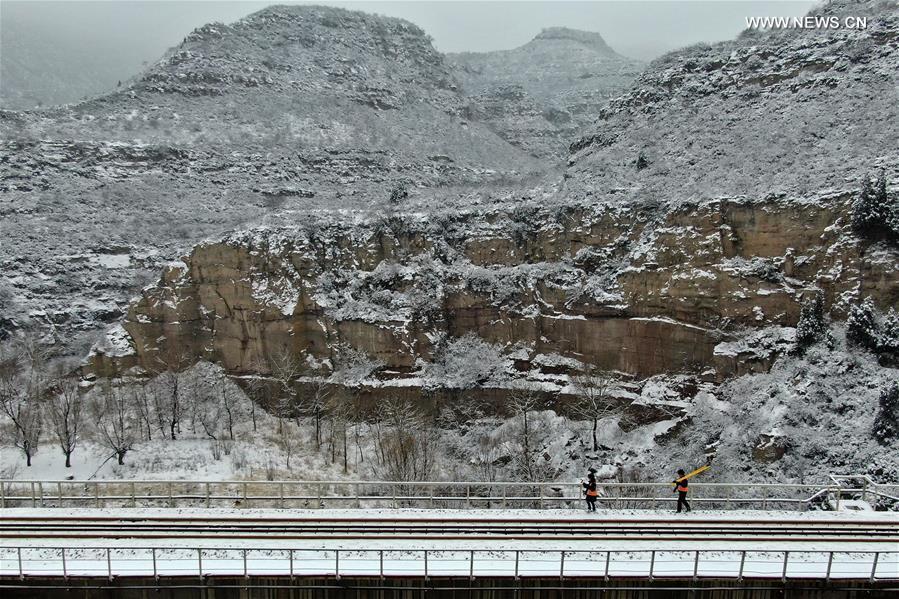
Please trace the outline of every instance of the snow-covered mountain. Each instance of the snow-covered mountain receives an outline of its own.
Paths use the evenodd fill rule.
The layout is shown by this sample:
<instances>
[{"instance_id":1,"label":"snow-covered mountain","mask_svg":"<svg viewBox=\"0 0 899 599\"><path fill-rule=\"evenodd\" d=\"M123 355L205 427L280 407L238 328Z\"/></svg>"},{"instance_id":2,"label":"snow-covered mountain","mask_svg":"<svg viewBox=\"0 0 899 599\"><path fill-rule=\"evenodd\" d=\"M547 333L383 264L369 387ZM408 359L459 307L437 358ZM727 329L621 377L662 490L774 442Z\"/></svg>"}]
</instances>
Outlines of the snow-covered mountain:
<instances>
[{"instance_id":1,"label":"snow-covered mountain","mask_svg":"<svg viewBox=\"0 0 899 599\"><path fill-rule=\"evenodd\" d=\"M871 435L878 397L896 374L899 324L899 210L896 199L899 20L896 2L836 2L816 10L870 16L867 30L749 32L736 41L685 49L654 61L624 95L595 110L597 122L571 140L567 168L558 177L551 169L555 128L532 146L502 113L470 108L528 55L549 65L574 46L585 64L622 64L597 36L551 29L523 48L499 57L456 56L463 82L411 24L329 9L270 9L232 26L205 26L121 94L52 114L1 114L21 130L5 161L4 220L16 224L13 256L3 258L12 290L7 301L58 303L40 317L70 323L79 311L59 304L74 291L113 298L123 283L101 273L132 273L136 244L165 248L139 260L161 261L177 243L192 247L127 306L105 318L114 324L81 370L86 378L141 376L203 360L214 362L249 388L272 388L277 356L295 356L369 408L395 398L433 407L471 403L503 413L510 397L525 390L559 413L577 416L574 377L586 371L617 371L614 399L627 409L608 426L625 431L599 452L569 458L633 463L657 471L715 456L722 476L739 477L757 464L776 478L795 479L836 466L895 477L898 453ZM582 81L572 88L536 76L520 78L512 99L567 112L598 101ZM93 217L104 234L104 253L73 252L68 227L82 228ZM203 231L238 229L194 246L195 232L172 232L172 219ZM349 354L371 366L355 380L336 377ZM84 129L84 141L34 140L35 130L69 138ZM830 426L844 443L822 443L818 426ZM152 144L129 142L129 117ZM264 226L246 227L267 209L277 203ZM265 143L280 122L284 136ZM882 187L863 183L882 172ZM314 104L290 111L294 98ZM200 129L180 125L189 113ZM324 142L308 147L317 127ZM348 128L371 136L343 136ZM445 150L422 157L436 143ZM158 143L171 130L173 143Z\"/></svg>"},{"instance_id":2,"label":"snow-covered mountain","mask_svg":"<svg viewBox=\"0 0 899 599\"><path fill-rule=\"evenodd\" d=\"M641 62L621 56L608 46L598 33L554 27L545 29L527 44L511 50L480 53L460 53L447 56L467 94L473 96L472 111L505 139L534 155L546 159L557 159L566 155L568 145L584 128L593 123L598 112L614 97L626 91L644 66Z\"/></svg>"}]
</instances>

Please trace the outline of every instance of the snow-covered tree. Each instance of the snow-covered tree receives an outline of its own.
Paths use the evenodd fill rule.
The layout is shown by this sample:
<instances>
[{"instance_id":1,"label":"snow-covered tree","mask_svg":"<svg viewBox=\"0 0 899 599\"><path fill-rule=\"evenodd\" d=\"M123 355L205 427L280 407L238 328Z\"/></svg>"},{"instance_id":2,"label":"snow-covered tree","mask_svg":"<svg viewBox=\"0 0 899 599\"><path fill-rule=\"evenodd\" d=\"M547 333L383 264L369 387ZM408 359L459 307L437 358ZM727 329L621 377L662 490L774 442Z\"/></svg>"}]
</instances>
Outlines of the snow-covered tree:
<instances>
[{"instance_id":1,"label":"snow-covered tree","mask_svg":"<svg viewBox=\"0 0 899 599\"><path fill-rule=\"evenodd\" d=\"M877 414L876 414L872 431L875 438L880 444L887 445L893 443L899 438L899 383L894 382L881 390L879 398L879 405Z\"/></svg>"},{"instance_id":2,"label":"snow-covered tree","mask_svg":"<svg viewBox=\"0 0 899 599\"><path fill-rule=\"evenodd\" d=\"M877 349L879 336L874 304L872 299L868 297L860 304L855 305L851 307L846 323L847 328L846 335L847 339L852 343L873 351Z\"/></svg>"},{"instance_id":3,"label":"snow-covered tree","mask_svg":"<svg viewBox=\"0 0 899 599\"><path fill-rule=\"evenodd\" d=\"M823 298L821 293L817 292L813 297L803 303L801 307L799 320L797 325L795 345L795 351L800 353L810 346L826 337L828 332L828 328L824 316Z\"/></svg>"},{"instance_id":4,"label":"snow-covered tree","mask_svg":"<svg viewBox=\"0 0 899 599\"><path fill-rule=\"evenodd\" d=\"M470 389L483 384L488 381L503 377L507 365L499 347L484 340L472 332L463 336L446 341L438 350L434 361L428 365L425 375L425 384L431 388L444 387L463 389Z\"/></svg>"},{"instance_id":5,"label":"snow-covered tree","mask_svg":"<svg viewBox=\"0 0 899 599\"><path fill-rule=\"evenodd\" d=\"M899 238L899 230L896 226L899 216L895 200L891 200L887 190L887 182L885 176L882 172L872 184L871 177L865 177L860 191L852 205L851 224L856 233L863 237L875 239L889 238Z\"/></svg>"}]
</instances>

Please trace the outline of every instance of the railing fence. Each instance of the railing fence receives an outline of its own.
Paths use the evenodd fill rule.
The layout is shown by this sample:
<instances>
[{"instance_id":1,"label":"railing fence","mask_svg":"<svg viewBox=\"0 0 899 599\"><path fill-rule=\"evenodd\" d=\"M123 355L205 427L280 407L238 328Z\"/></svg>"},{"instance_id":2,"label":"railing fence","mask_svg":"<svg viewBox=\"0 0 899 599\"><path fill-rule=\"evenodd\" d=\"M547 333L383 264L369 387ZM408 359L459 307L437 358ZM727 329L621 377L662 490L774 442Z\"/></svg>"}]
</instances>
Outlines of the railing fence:
<instances>
[{"instance_id":1,"label":"railing fence","mask_svg":"<svg viewBox=\"0 0 899 599\"><path fill-rule=\"evenodd\" d=\"M0 480L0 507L214 507L231 506L265 508L378 507L492 508L530 507L580 508L583 500L580 483L348 481L196 481L172 480L84 480L80 481ZM853 490L837 486L774 484L693 483L689 501L709 509L734 509L745 508L805 510L826 500L836 510L845 497L856 497L872 503L899 505L899 485L867 485ZM598 500L601 507L615 509L659 508L672 505L676 500L669 483L602 483Z\"/></svg>"},{"instance_id":2,"label":"railing fence","mask_svg":"<svg viewBox=\"0 0 899 599\"><path fill-rule=\"evenodd\" d=\"M108 577L198 577L221 576L350 577L481 577L604 578L644 577L652 580L662 578L725 578L729 579L760 578L787 580L802 578L867 580L871 582L899 579L899 551L832 551L702 550L664 549L591 551L573 550L475 550L353 549L173 548L143 547L108 548L18 547L0 547L0 577Z\"/></svg>"}]
</instances>

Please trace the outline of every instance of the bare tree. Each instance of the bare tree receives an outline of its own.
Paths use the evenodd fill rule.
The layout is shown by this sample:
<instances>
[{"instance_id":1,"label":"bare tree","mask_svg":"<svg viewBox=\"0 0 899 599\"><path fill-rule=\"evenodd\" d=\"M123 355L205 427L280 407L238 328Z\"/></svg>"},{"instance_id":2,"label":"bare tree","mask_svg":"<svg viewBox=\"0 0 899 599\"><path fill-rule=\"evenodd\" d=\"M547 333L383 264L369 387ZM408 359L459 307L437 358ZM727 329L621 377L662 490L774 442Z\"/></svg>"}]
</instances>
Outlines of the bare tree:
<instances>
[{"instance_id":1,"label":"bare tree","mask_svg":"<svg viewBox=\"0 0 899 599\"><path fill-rule=\"evenodd\" d=\"M300 439L298 427L292 422L288 420L284 422L276 438L276 443L284 453L285 457L285 467L289 470L291 466L291 458L300 446Z\"/></svg>"},{"instance_id":2,"label":"bare tree","mask_svg":"<svg viewBox=\"0 0 899 599\"><path fill-rule=\"evenodd\" d=\"M156 383L161 386L164 392L156 398L160 400L157 407L158 416L168 430L170 440L175 440L180 432L180 425L188 407L184 394L183 383L183 371L192 364L191 359L175 341L168 340L162 352L155 356L155 365Z\"/></svg>"},{"instance_id":3,"label":"bare tree","mask_svg":"<svg viewBox=\"0 0 899 599\"><path fill-rule=\"evenodd\" d=\"M408 402L396 399L389 399L382 405L379 423L383 422L385 430L377 435L381 465L380 474L390 480L405 481L415 481L428 480L435 468L438 439L432 420Z\"/></svg>"},{"instance_id":4,"label":"bare tree","mask_svg":"<svg viewBox=\"0 0 899 599\"><path fill-rule=\"evenodd\" d=\"M279 434L283 428L284 419L298 414L296 381L304 370L304 363L299 357L285 349L271 354L268 359L273 379L277 384L277 395L271 408L279 420Z\"/></svg>"},{"instance_id":5,"label":"bare tree","mask_svg":"<svg viewBox=\"0 0 899 599\"><path fill-rule=\"evenodd\" d=\"M346 393L334 393L329 396L325 408L328 420L329 430L328 440L331 457L331 463L337 463L338 449L342 447L343 469L344 473L348 472L348 435L347 428L352 415L352 402Z\"/></svg>"},{"instance_id":6,"label":"bare tree","mask_svg":"<svg viewBox=\"0 0 899 599\"><path fill-rule=\"evenodd\" d=\"M96 423L97 441L111 450L116 457L119 465L124 464L124 457L132 448L137 441L138 435L135 429L139 426L137 416L133 406L122 392L107 381L101 390L100 396L93 401L91 405L92 415Z\"/></svg>"},{"instance_id":7,"label":"bare tree","mask_svg":"<svg viewBox=\"0 0 899 599\"><path fill-rule=\"evenodd\" d=\"M331 422L331 441L332 463L335 456L335 442L339 440L343 446L343 460L344 472L348 472L348 455L347 426L353 421L357 447L359 447L359 427L362 417L359 401L362 384L372 373L382 366L381 362L373 359L364 352L345 344L337 345L333 359L334 369L329 381L343 386L346 393L330 395L327 407Z\"/></svg>"},{"instance_id":8,"label":"bare tree","mask_svg":"<svg viewBox=\"0 0 899 599\"><path fill-rule=\"evenodd\" d=\"M63 378L54 393L50 394L46 402L47 413L52 427L53 434L65 457L65 468L71 467L71 456L78 442L82 417L82 396L76 382L70 378Z\"/></svg>"},{"instance_id":9,"label":"bare tree","mask_svg":"<svg viewBox=\"0 0 899 599\"><path fill-rule=\"evenodd\" d=\"M0 408L10 421L13 445L22 450L26 458L26 466L31 466L33 456L37 453L43 425L41 406L41 396L44 390L43 371L43 354L33 341L25 340L0 357Z\"/></svg>"},{"instance_id":10,"label":"bare tree","mask_svg":"<svg viewBox=\"0 0 899 599\"><path fill-rule=\"evenodd\" d=\"M312 416L314 422L316 449L321 449L322 439L321 433L322 427L322 422L331 392L331 386L327 379L314 373L306 380L308 391L305 401L305 408Z\"/></svg>"},{"instance_id":11,"label":"bare tree","mask_svg":"<svg viewBox=\"0 0 899 599\"><path fill-rule=\"evenodd\" d=\"M225 415L225 424L227 428L230 441L234 439L234 419L236 410L233 402L229 399L227 391L227 376L224 370L222 369L220 383L221 381L221 400L222 410Z\"/></svg>"},{"instance_id":12,"label":"bare tree","mask_svg":"<svg viewBox=\"0 0 899 599\"><path fill-rule=\"evenodd\" d=\"M592 446L594 451L599 449L597 434L598 425L599 421L618 414L624 409L625 405L610 398L610 392L615 379L611 373L594 369L589 367L583 374L573 377L572 382L577 395L577 401L573 407L573 413L578 419L592 421Z\"/></svg>"},{"instance_id":13,"label":"bare tree","mask_svg":"<svg viewBox=\"0 0 899 599\"><path fill-rule=\"evenodd\" d=\"M538 481L538 471L534 455L536 447L536 438L532 425L532 412L540 407L539 397L529 388L521 386L513 390L506 403L506 408L521 424L521 428L516 440L521 449L520 454L511 456L522 476L528 481Z\"/></svg>"},{"instance_id":14,"label":"bare tree","mask_svg":"<svg viewBox=\"0 0 899 599\"><path fill-rule=\"evenodd\" d=\"M141 428L147 441L152 441L152 430L154 426L154 419L156 415L154 408L154 404L159 402L151 402L151 395L147 390L146 385L136 385L131 390L133 402L136 408Z\"/></svg>"}]
</instances>

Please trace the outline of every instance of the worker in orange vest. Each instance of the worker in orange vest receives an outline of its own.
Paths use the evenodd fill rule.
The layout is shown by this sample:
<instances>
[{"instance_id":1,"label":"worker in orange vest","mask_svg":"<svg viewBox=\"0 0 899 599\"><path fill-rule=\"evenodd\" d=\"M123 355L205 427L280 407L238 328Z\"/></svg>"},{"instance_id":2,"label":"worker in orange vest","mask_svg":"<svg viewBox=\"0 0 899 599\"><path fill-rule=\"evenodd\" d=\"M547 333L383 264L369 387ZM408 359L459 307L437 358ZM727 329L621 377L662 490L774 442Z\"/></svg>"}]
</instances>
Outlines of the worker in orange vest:
<instances>
[{"instance_id":1,"label":"worker in orange vest","mask_svg":"<svg viewBox=\"0 0 899 599\"><path fill-rule=\"evenodd\" d=\"M596 470L589 467L587 481L581 483L584 488L587 511L596 512L596 501L598 494L595 474Z\"/></svg>"},{"instance_id":2,"label":"worker in orange vest","mask_svg":"<svg viewBox=\"0 0 899 599\"><path fill-rule=\"evenodd\" d=\"M681 513L683 506L688 514L691 510L691 509L687 500L687 495L689 491L689 483L686 477L686 472L682 469L677 469L677 475L678 477L674 480L675 490L678 494L677 505L677 513Z\"/></svg>"}]
</instances>

